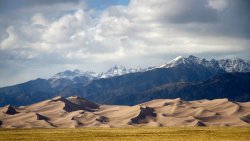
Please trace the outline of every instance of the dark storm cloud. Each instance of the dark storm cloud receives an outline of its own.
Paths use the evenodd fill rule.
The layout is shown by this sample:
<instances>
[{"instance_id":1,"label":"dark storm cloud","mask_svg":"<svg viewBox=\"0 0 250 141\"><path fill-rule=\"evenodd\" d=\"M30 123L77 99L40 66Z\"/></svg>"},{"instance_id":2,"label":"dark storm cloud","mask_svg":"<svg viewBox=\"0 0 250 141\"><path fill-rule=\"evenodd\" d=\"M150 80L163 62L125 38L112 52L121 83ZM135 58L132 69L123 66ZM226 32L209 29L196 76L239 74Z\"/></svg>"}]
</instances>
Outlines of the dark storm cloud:
<instances>
[{"instance_id":1,"label":"dark storm cloud","mask_svg":"<svg viewBox=\"0 0 250 141\"><path fill-rule=\"evenodd\" d=\"M185 26L180 27L190 32L206 35L221 36L227 36L239 38L250 38L250 30L249 26L250 20L250 1L248 0L224 0L227 2L227 6L223 9L219 10L213 9L214 8L208 6L208 2L205 0L190 0L193 2L187 3L186 2L187 9L184 10L180 13L172 17L167 17L166 23L171 22L175 24L182 24L184 25L188 23L194 23L194 26L189 27L185 29ZM201 26L199 26L199 22L200 23L204 24Z\"/></svg>"},{"instance_id":2,"label":"dark storm cloud","mask_svg":"<svg viewBox=\"0 0 250 141\"><path fill-rule=\"evenodd\" d=\"M214 9L208 6L208 0L188 0L181 3L185 3L185 7L177 14L173 16L167 17L160 17L163 22L167 24L167 23L182 24L184 25L190 23L194 23L194 26L183 29L191 32L195 32L199 34L204 34L204 35L208 34L216 36L228 36L240 38L250 38L250 25L249 27L250 19L250 0L224 0L227 4L224 8L220 10ZM203 26L199 26L199 23L204 24ZM184 26L180 28L186 28Z\"/></svg>"},{"instance_id":3,"label":"dark storm cloud","mask_svg":"<svg viewBox=\"0 0 250 141\"><path fill-rule=\"evenodd\" d=\"M250 1L248 0L231 0L228 6L225 10L218 13L218 14L220 18L221 26L216 30L230 36L237 36L243 38L250 38L250 25L249 27L250 19Z\"/></svg>"},{"instance_id":4,"label":"dark storm cloud","mask_svg":"<svg viewBox=\"0 0 250 141\"><path fill-rule=\"evenodd\" d=\"M170 18L170 22L179 23L192 23L197 22L206 23L206 22L210 23L217 22L218 20L218 16L217 11L207 6L207 0L187 0L183 3L185 3L185 5L180 13Z\"/></svg>"}]
</instances>

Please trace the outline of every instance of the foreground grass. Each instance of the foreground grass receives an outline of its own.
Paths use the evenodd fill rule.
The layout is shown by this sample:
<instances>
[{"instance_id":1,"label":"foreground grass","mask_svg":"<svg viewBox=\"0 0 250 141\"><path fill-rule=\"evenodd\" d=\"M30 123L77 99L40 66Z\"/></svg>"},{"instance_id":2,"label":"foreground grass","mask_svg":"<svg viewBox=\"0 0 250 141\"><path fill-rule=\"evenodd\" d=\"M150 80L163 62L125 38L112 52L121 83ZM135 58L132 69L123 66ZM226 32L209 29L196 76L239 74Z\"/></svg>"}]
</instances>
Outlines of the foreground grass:
<instances>
[{"instance_id":1,"label":"foreground grass","mask_svg":"<svg viewBox=\"0 0 250 141\"><path fill-rule=\"evenodd\" d=\"M91 141L110 141L108 140L117 141L178 141L238 141L249 141L250 137L250 127L169 127L163 128L92 128L70 129L0 129L0 141L17 140L26 141L24 140L31 141L78 141L82 140Z\"/></svg>"}]
</instances>

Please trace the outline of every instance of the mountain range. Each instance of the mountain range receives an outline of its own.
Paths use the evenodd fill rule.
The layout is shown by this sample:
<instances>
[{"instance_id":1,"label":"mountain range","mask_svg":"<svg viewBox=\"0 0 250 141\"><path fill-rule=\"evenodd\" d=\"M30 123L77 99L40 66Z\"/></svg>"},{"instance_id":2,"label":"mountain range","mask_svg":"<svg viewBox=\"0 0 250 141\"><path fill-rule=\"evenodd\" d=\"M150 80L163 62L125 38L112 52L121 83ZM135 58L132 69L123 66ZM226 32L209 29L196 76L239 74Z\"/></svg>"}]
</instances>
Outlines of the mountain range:
<instances>
[{"instance_id":1,"label":"mountain range","mask_svg":"<svg viewBox=\"0 0 250 141\"><path fill-rule=\"evenodd\" d=\"M89 71L85 72L78 70L60 72L48 79L38 79L29 81L21 84L0 88L0 106L11 104L16 106L25 105L51 98L59 95L69 97L67 96L76 95L81 96L98 103L132 105L137 104L158 98L175 98L180 97L186 100L208 99L219 98L228 98L229 100L240 101L250 101L250 81L250 62L239 58L233 59L222 59L218 60L212 59L211 60L201 59L191 55L188 57L182 57L180 56L171 61L162 65L145 68L130 68L128 69L122 66L115 66L109 69L107 72L99 73Z\"/></svg>"},{"instance_id":2,"label":"mountain range","mask_svg":"<svg viewBox=\"0 0 250 141\"><path fill-rule=\"evenodd\" d=\"M57 74L50 78L52 84L56 81L61 80L59 79L65 80L65 79L73 81L73 83L80 83L78 82L86 83L86 79L90 81L96 79L113 77L131 73L144 72L160 68L168 68L175 67L181 64L185 64L187 65L194 64L198 64L203 66L211 70L212 71L222 71L222 70L226 72L250 72L250 61L247 61L239 58L231 59L223 59L217 60L213 59L209 60L209 61L203 58L203 59L198 58L192 55L188 56L187 58L180 56L174 59L173 60L159 66L153 66L146 68L136 67L138 68L131 68L127 69L127 68L121 65L117 65L107 70L109 71L99 73L91 71L81 72L81 71L77 69L72 71L68 70L61 72L57 73ZM80 81L81 79L82 77L82 81Z\"/></svg>"}]
</instances>

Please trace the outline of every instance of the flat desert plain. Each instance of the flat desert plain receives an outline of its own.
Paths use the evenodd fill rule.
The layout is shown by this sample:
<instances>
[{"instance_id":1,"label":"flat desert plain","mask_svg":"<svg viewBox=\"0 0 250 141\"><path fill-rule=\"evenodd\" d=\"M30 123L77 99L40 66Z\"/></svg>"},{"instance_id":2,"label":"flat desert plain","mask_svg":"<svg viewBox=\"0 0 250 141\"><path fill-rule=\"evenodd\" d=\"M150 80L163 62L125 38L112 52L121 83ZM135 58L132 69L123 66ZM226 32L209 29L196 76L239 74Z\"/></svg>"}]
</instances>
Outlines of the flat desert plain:
<instances>
[{"instance_id":1,"label":"flat desert plain","mask_svg":"<svg viewBox=\"0 0 250 141\"><path fill-rule=\"evenodd\" d=\"M157 127L151 128L139 127L134 127L132 128L88 128L66 129L62 129L58 128L54 129L0 129L0 141L10 141L15 140L30 141L249 141L250 135L250 127Z\"/></svg>"}]
</instances>

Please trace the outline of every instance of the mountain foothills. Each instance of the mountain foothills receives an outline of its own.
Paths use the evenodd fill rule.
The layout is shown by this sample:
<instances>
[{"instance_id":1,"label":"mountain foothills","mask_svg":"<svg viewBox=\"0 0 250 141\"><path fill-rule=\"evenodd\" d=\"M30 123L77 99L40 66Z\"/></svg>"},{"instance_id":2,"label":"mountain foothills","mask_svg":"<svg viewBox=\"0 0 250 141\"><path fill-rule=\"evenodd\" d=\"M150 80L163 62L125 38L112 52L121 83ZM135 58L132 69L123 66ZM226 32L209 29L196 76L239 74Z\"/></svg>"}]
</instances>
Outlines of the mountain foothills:
<instances>
[{"instance_id":1,"label":"mountain foothills","mask_svg":"<svg viewBox=\"0 0 250 141\"><path fill-rule=\"evenodd\" d=\"M0 107L9 104L16 106L26 105L54 97L59 95L61 96L68 97L74 95L81 96L87 99L100 104L134 105L158 98L181 98L185 100L214 99L219 98L227 98L233 101L250 101L250 61L246 61L239 58L233 59L210 60L202 59L192 56L186 57L178 57L171 61L160 66L145 68L128 69L122 66L115 66L109 69L107 72L99 73L89 71L85 72L82 72L78 70L61 72L48 79L38 79L8 87L0 88Z\"/></svg>"},{"instance_id":2,"label":"mountain foothills","mask_svg":"<svg viewBox=\"0 0 250 141\"><path fill-rule=\"evenodd\" d=\"M144 103L132 106L102 105L96 104L80 97L75 96L66 98L57 97L26 106L14 107L10 105L0 108L0 127L3 128L67 128L90 127L139 127L146 126L150 127L173 126L250 126L250 102L243 103L237 102L232 102L227 99L204 100L192 101L186 101L179 99L157 99Z\"/></svg>"}]
</instances>

